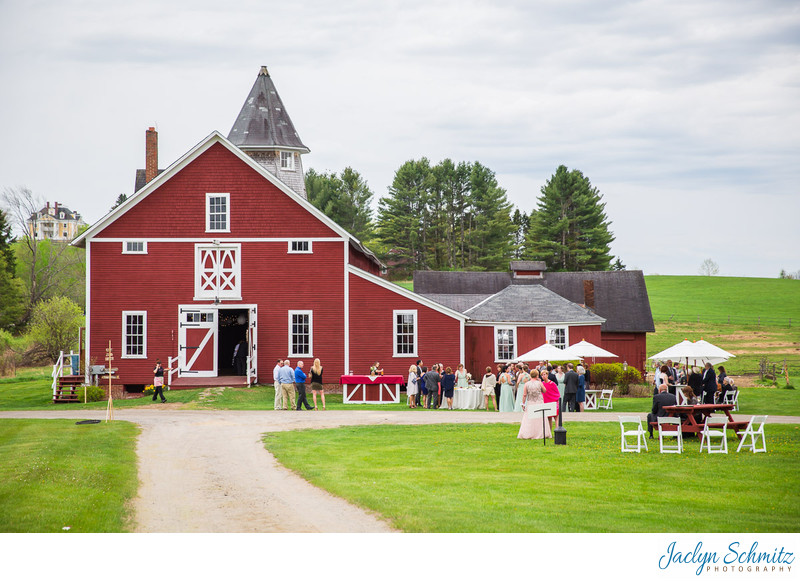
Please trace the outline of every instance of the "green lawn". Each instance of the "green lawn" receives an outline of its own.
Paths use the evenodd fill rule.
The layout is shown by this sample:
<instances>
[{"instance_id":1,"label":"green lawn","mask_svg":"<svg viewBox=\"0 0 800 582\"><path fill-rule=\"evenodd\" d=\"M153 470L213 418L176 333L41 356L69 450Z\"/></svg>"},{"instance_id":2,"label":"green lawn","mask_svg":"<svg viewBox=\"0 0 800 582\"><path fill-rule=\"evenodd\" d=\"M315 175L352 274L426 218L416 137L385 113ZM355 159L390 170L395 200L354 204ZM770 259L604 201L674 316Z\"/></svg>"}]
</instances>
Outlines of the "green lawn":
<instances>
[{"instance_id":1,"label":"green lawn","mask_svg":"<svg viewBox=\"0 0 800 582\"><path fill-rule=\"evenodd\" d=\"M663 455L658 452L658 440L649 441L649 453L620 453L618 423L567 423L567 447L515 439L519 425L372 426L266 434L265 445L279 461L312 483L385 517L396 528L409 532L794 532L800 524L800 425L767 425L767 454L736 453L736 438L729 438L729 455L700 454L698 439L687 439L683 455ZM664 519L664 502L680 510L674 519Z\"/></svg>"},{"instance_id":2,"label":"green lawn","mask_svg":"<svg viewBox=\"0 0 800 582\"><path fill-rule=\"evenodd\" d=\"M135 424L123 422L77 425L75 421L5 419L0 422L0 532L30 532L49 533L66 531L87 533L120 532L129 531L128 503L135 496L138 485L135 445L139 429Z\"/></svg>"}]
</instances>

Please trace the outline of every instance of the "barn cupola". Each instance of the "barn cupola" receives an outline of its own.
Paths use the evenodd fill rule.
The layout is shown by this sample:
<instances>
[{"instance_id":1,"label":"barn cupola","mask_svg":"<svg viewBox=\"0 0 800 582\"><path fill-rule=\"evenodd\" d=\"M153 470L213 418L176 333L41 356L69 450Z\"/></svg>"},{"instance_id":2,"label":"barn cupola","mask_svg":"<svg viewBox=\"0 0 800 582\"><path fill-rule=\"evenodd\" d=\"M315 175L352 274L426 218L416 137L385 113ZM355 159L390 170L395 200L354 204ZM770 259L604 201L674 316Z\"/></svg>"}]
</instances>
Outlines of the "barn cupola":
<instances>
[{"instance_id":1,"label":"barn cupola","mask_svg":"<svg viewBox=\"0 0 800 582\"><path fill-rule=\"evenodd\" d=\"M311 151L301 141L275 87L266 67L262 66L254 84L228 136L231 142L276 176L302 197L307 199L301 156Z\"/></svg>"},{"instance_id":2,"label":"barn cupola","mask_svg":"<svg viewBox=\"0 0 800 582\"><path fill-rule=\"evenodd\" d=\"M546 269L546 263L543 261L510 261L510 269L513 279L541 279Z\"/></svg>"}]
</instances>

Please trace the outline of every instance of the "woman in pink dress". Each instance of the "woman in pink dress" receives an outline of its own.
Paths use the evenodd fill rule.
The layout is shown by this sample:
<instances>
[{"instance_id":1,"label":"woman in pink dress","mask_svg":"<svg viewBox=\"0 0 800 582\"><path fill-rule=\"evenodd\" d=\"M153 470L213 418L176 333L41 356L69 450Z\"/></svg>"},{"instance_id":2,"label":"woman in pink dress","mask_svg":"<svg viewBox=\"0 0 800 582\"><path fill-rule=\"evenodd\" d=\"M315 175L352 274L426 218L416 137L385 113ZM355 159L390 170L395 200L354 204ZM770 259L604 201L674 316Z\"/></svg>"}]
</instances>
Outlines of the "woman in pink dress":
<instances>
[{"instance_id":1,"label":"woman in pink dress","mask_svg":"<svg viewBox=\"0 0 800 582\"><path fill-rule=\"evenodd\" d=\"M543 421L539 414L532 417L528 415L528 409L537 405L544 404L543 394L546 393L546 389L540 380L538 370L535 369L530 371L531 379L524 386L523 417L518 435L518 439L540 439L546 437L551 437L551 432L549 424Z\"/></svg>"},{"instance_id":2,"label":"woman in pink dress","mask_svg":"<svg viewBox=\"0 0 800 582\"><path fill-rule=\"evenodd\" d=\"M543 400L545 404L552 402L556 402L557 406L556 411L558 412L559 401L561 395L557 384L549 379L546 375L542 375L541 378L545 391L543 396ZM548 419L551 431L554 417L550 416Z\"/></svg>"}]
</instances>

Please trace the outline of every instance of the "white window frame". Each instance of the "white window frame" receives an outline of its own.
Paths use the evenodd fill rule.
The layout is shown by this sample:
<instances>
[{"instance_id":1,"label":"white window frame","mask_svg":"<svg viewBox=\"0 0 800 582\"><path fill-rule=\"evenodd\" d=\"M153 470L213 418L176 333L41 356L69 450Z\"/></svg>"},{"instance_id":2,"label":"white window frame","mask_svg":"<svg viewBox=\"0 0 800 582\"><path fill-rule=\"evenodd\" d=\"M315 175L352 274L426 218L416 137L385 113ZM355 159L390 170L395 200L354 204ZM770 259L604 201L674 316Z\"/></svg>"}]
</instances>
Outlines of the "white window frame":
<instances>
[{"instance_id":1,"label":"white window frame","mask_svg":"<svg viewBox=\"0 0 800 582\"><path fill-rule=\"evenodd\" d=\"M553 326L546 326L545 333L546 331L546 339L547 343L551 343L550 337L551 335L551 331L564 330L565 345L563 347L564 349L570 345L569 338L569 326L565 325L555 325ZM551 344L556 346L561 347L559 344Z\"/></svg>"},{"instance_id":2,"label":"white window frame","mask_svg":"<svg viewBox=\"0 0 800 582\"><path fill-rule=\"evenodd\" d=\"M294 152L290 151L280 151L280 169L284 171L295 171L295 156Z\"/></svg>"},{"instance_id":3,"label":"white window frame","mask_svg":"<svg viewBox=\"0 0 800 582\"><path fill-rule=\"evenodd\" d=\"M312 247L312 241L308 240L288 240L288 253L293 254L310 254L313 252ZM308 247L304 250L298 250L293 248L294 244L304 243Z\"/></svg>"},{"instance_id":4,"label":"white window frame","mask_svg":"<svg viewBox=\"0 0 800 582\"><path fill-rule=\"evenodd\" d=\"M393 342L393 357L405 357L418 358L418 310L393 310L392 330ZM412 353L400 353L398 349L398 338L397 319L398 315L411 315L413 318L413 330L412 334L413 340L413 349Z\"/></svg>"},{"instance_id":5,"label":"white window frame","mask_svg":"<svg viewBox=\"0 0 800 582\"><path fill-rule=\"evenodd\" d=\"M504 362L516 359L518 354L517 329L517 326L493 326L493 339L495 355L495 362ZM508 330L512 332L512 338L513 346L511 358L500 358L500 350L498 334L499 330Z\"/></svg>"},{"instance_id":6,"label":"white window frame","mask_svg":"<svg viewBox=\"0 0 800 582\"><path fill-rule=\"evenodd\" d=\"M122 311L122 349L121 358L126 359L147 359L147 311ZM141 316L142 318L143 335L142 340L142 354L128 354L128 341L129 337L127 332L128 318L130 316Z\"/></svg>"},{"instance_id":7,"label":"white window frame","mask_svg":"<svg viewBox=\"0 0 800 582\"><path fill-rule=\"evenodd\" d=\"M232 244L195 244L195 283L194 300L220 299L235 300L241 300L242 287L241 274L241 266L242 262L241 249L241 243L236 243ZM203 270L201 258L204 250L210 250L223 251L228 250L232 251L235 258L233 276L236 283L234 290L220 291L219 289L211 290L203 290Z\"/></svg>"},{"instance_id":8,"label":"white window frame","mask_svg":"<svg viewBox=\"0 0 800 582\"><path fill-rule=\"evenodd\" d=\"M147 245L147 241L137 240L127 240L122 242L122 254L148 254ZM130 250L128 245L133 243L142 245L142 250Z\"/></svg>"},{"instance_id":9,"label":"white window frame","mask_svg":"<svg viewBox=\"0 0 800 582\"><path fill-rule=\"evenodd\" d=\"M230 222L230 193L206 193L205 212L205 216L206 232L211 233L229 233L231 225ZM219 228L211 229L211 198L225 198L225 226L224 230Z\"/></svg>"},{"instance_id":10,"label":"white window frame","mask_svg":"<svg viewBox=\"0 0 800 582\"><path fill-rule=\"evenodd\" d=\"M313 354L313 310L290 310L288 313L288 349L287 351L290 357L298 358L303 357L311 358ZM294 350L293 315L308 315L308 353L299 353Z\"/></svg>"}]
</instances>

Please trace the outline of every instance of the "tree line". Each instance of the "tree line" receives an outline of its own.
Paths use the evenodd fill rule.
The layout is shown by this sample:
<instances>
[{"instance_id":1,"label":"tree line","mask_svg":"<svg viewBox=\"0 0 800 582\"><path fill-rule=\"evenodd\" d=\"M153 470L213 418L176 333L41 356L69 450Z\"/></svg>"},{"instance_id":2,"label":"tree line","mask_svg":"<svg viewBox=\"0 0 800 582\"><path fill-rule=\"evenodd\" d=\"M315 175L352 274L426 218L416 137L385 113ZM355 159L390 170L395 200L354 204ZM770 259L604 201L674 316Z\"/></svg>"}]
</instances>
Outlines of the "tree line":
<instances>
[{"instance_id":1,"label":"tree line","mask_svg":"<svg viewBox=\"0 0 800 582\"><path fill-rule=\"evenodd\" d=\"M550 271L570 271L624 269L622 261L611 256L610 245L614 238L600 193L580 171L560 166L541 189L536 205L527 212L513 207L493 171L479 162L456 162L446 159L434 165L425 157L405 162L397 169L386 196L379 198L374 217L372 207L374 195L358 172L349 167L339 174L309 171L306 176L306 188L309 200L331 218L373 249L388 267L394 278L408 277L413 270L506 270L511 259L544 261Z\"/></svg>"}]
</instances>

